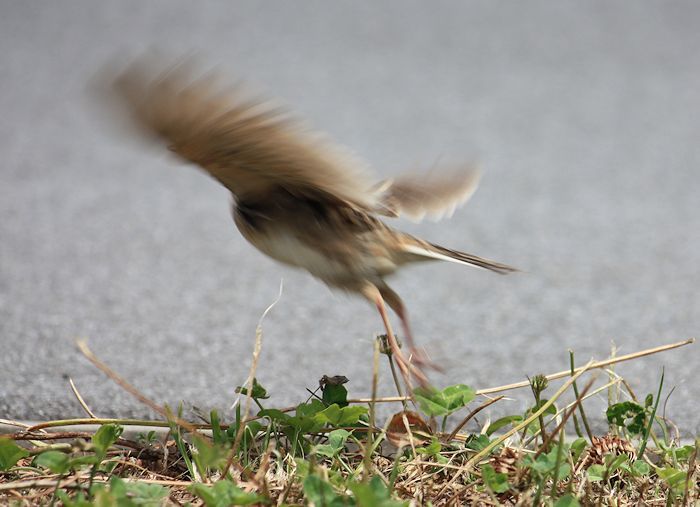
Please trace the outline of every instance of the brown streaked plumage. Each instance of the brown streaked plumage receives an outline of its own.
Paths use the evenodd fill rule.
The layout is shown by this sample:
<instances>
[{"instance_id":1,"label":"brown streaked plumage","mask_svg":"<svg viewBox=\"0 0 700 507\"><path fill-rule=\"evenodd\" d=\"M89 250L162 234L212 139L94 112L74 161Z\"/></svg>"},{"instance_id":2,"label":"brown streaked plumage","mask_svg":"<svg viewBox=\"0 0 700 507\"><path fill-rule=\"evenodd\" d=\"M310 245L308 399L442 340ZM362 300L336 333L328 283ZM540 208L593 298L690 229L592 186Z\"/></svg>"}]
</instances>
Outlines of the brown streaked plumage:
<instances>
[{"instance_id":1,"label":"brown streaked plumage","mask_svg":"<svg viewBox=\"0 0 700 507\"><path fill-rule=\"evenodd\" d=\"M425 175L409 175L377 183L363 162L346 150L333 144L322 135L309 130L284 110L265 101L246 99L239 88L226 88L211 74L198 78L190 66L181 64L159 72L157 62L146 60L127 68L114 82L116 90L137 123L149 133L165 140L176 154L198 165L232 192L235 223L243 236L259 250L280 262L305 269L328 285L361 294L376 305L382 318L393 353L409 386L411 374L424 385L428 381L421 367L428 363L415 347L404 306L400 298L384 281L402 265L425 260L445 260L479 267L503 274L515 271L513 267L436 245L388 227L377 216L420 218L449 214L472 195L478 183L478 172L467 168ZM401 321L413 358L407 359L398 346L384 306L385 302L395 311Z\"/></svg>"}]
</instances>

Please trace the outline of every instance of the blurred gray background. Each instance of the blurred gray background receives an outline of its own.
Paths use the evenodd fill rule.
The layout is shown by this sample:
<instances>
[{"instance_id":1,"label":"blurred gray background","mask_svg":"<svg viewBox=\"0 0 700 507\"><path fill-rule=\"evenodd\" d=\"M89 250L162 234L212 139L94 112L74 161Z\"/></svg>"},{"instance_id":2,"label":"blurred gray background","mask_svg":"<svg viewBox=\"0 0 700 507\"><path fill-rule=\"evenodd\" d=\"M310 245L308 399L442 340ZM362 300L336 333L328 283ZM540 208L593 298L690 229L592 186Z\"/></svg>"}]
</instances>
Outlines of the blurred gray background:
<instances>
[{"instance_id":1,"label":"blurred gray background","mask_svg":"<svg viewBox=\"0 0 700 507\"><path fill-rule=\"evenodd\" d=\"M99 2L87 1L1 2L0 29L0 418L40 419L83 415L64 378L69 374L98 415L146 416L151 413L96 370L77 352L73 340L84 337L98 356L156 401L228 408L248 372L256 322L285 279L284 295L264 324L264 341L258 376L277 406L299 402L322 374L346 374L352 396L369 394L373 335L383 329L374 308L363 301L334 293L308 275L277 265L245 243L231 222L228 193L215 182L158 150L147 149L113 134L86 92L86 85L105 62L156 47L177 56L197 50L203 61L282 99L313 124L364 156L381 176L457 161L478 162L485 171L479 192L450 221L394 224L435 242L515 265L526 272L506 277L454 265L430 264L404 270L392 283L407 303L418 340L447 371L432 377L440 385L459 382L482 388L568 368L568 348L575 350L580 363L607 356L614 342L621 354L692 337L700 325L700 213L700 5L696 2L494 2L490 0L461 2L209 2L139 1ZM617 367L641 396L655 389L665 365L667 392L676 385L666 411L688 434L699 431L698 344ZM529 393L521 390L498 410L513 413L529 404ZM384 364L381 394L393 394Z\"/></svg>"}]
</instances>

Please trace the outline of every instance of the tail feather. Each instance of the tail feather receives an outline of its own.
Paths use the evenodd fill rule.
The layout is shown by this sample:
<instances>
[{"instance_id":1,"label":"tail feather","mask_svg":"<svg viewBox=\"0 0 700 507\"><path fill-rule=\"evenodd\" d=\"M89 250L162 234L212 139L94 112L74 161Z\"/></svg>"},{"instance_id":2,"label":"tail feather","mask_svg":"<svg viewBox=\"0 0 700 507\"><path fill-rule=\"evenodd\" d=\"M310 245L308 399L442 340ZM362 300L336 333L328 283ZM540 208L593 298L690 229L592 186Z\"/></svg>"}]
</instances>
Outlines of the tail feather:
<instances>
[{"instance_id":1,"label":"tail feather","mask_svg":"<svg viewBox=\"0 0 700 507\"><path fill-rule=\"evenodd\" d=\"M516 268L494 261L463 252L450 249L415 238L411 238L413 241L404 245L405 252L419 257L424 260L441 260L463 264L485 269L501 274L507 274L519 271Z\"/></svg>"}]
</instances>

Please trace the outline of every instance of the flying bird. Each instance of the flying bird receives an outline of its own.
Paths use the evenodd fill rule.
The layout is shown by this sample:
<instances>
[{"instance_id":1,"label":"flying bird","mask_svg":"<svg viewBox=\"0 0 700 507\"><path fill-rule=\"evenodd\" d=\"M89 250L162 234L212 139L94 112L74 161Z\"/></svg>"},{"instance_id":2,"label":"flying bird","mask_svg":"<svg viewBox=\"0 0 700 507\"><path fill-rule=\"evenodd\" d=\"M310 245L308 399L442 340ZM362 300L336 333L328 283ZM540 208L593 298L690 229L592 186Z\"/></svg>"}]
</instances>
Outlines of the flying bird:
<instances>
[{"instance_id":1,"label":"flying bird","mask_svg":"<svg viewBox=\"0 0 700 507\"><path fill-rule=\"evenodd\" d=\"M392 353L409 388L411 378L427 386L426 367L434 367L422 351L416 348L403 302L397 293L389 287L385 279L404 265L431 260L449 261L505 274L516 270L507 265L437 245L389 227L380 217L406 217L419 220L426 216L439 217L450 214L474 193L479 179L479 172L468 167L424 174L410 174L383 181L374 178L366 163L349 151L309 128L285 109L268 100L250 96L238 86L227 85L216 73L197 74L190 63L178 63L166 69L147 59L132 64L111 78L111 93L118 97L120 110L126 111L142 133L163 141L177 155L197 165L227 188L233 194L233 219L241 234L261 252L282 263L304 269L330 286L361 295L375 305L381 317ZM409 348L408 356L403 353L393 331L385 304L393 310L400 320Z\"/></svg>"}]
</instances>

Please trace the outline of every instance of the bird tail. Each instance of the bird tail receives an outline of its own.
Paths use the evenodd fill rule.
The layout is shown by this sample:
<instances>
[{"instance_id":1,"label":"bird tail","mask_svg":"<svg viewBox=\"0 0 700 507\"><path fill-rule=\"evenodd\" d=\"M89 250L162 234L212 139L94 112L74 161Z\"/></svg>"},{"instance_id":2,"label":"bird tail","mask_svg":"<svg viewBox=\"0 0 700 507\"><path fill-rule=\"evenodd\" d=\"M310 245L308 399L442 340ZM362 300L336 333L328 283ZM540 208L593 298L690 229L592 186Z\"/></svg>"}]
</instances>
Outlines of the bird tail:
<instances>
[{"instance_id":1,"label":"bird tail","mask_svg":"<svg viewBox=\"0 0 700 507\"><path fill-rule=\"evenodd\" d=\"M403 244L403 251L409 254L416 260L415 255L422 260L441 260L463 264L485 269L501 274L507 274L519 271L516 268L494 261L463 252L450 249L425 241L410 237L410 241Z\"/></svg>"}]
</instances>

